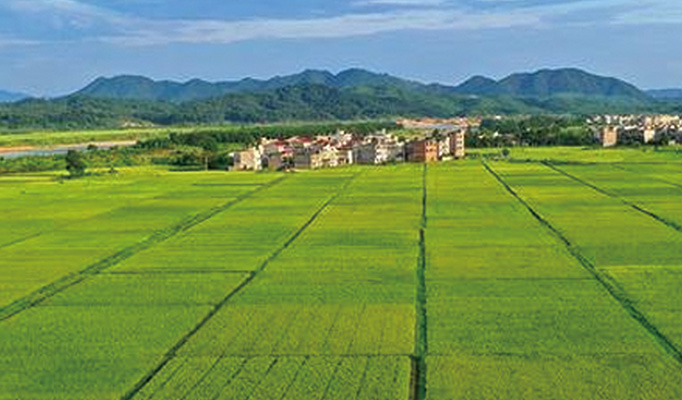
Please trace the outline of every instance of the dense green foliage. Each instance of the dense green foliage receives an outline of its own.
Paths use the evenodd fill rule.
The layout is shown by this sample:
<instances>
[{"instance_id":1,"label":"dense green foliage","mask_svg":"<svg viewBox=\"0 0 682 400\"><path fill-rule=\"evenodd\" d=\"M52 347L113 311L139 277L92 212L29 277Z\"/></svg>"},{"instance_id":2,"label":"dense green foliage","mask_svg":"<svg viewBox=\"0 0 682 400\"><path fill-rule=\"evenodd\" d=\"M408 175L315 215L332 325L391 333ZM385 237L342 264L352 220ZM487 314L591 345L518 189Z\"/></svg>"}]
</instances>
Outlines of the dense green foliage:
<instances>
[{"instance_id":1,"label":"dense green foliage","mask_svg":"<svg viewBox=\"0 0 682 400\"><path fill-rule=\"evenodd\" d=\"M327 71L309 70L297 74L264 80L246 79L240 81L211 83L197 79L182 83L167 81L156 81L140 76L121 76L110 78L100 78L75 94L95 98L151 100L180 103L188 101L219 97L226 94L239 93L260 93L295 86L317 85L338 89L373 87L391 88L409 91L431 93L457 93L467 95L504 95L518 97L544 98L559 95L576 95L618 98L628 98L645 102L650 100L649 96L632 85L618 79L594 75L578 69L543 70L533 73L513 74L499 81L483 77L475 77L456 87L436 84L428 85L395 77L387 74L379 74L360 69L350 69L335 75Z\"/></svg>"},{"instance_id":2,"label":"dense green foliage","mask_svg":"<svg viewBox=\"0 0 682 400\"><path fill-rule=\"evenodd\" d=\"M136 145L129 147L115 147L109 150L93 148L86 149L81 155L88 166L97 169L127 166L156 164L183 167L225 170L232 162L229 153L257 143L261 138L286 138L294 136L310 136L330 134L340 130L362 136L384 129L391 131L399 128L394 122L371 122L319 123L296 124L260 125L180 128L109 131L82 131L73 133L74 138L82 140L120 139L141 138ZM0 154L0 173L52 171L64 169L66 161L64 155L42 156L30 156L15 158L4 158ZM71 135L67 132L48 132L50 133L18 134L19 138L14 142L9 138L5 138L9 144L20 144L36 135L35 142L27 143L48 143L69 141Z\"/></svg>"},{"instance_id":3,"label":"dense green foliage","mask_svg":"<svg viewBox=\"0 0 682 400\"><path fill-rule=\"evenodd\" d=\"M0 129L76 129L155 125L249 123L260 122L342 120L406 117L449 117L457 115L572 114L655 112L674 112L680 109L679 101L669 99L660 102L629 84L612 78L600 77L577 70L540 71L533 74L515 74L499 82L478 76L457 87L427 85L390 76L361 70L349 70L336 75L321 71L307 71L300 74L263 81L249 79L237 82L210 83L196 80L185 83L155 82L146 78L126 76L108 79L99 79L83 90L67 97L50 100L30 99L11 104L0 104Z\"/></svg>"},{"instance_id":4,"label":"dense green foliage","mask_svg":"<svg viewBox=\"0 0 682 400\"><path fill-rule=\"evenodd\" d=\"M495 81L491 79L482 77L475 77L466 82L456 89L460 93L484 95L499 94L509 95L519 97L530 97L543 98L560 95L575 95L608 97L629 99L636 101L646 102L650 100L648 95L629 83L613 78L594 75L578 69L570 69L547 70L541 70L534 73L521 73L513 74L499 81Z\"/></svg>"},{"instance_id":5,"label":"dense green foliage","mask_svg":"<svg viewBox=\"0 0 682 400\"><path fill-rule=\"evenodd\" d=\"M662 100L672 101L677 100L682 100L682 89L663 89L659 90L650 90L646 93L657 99Z\"/></svg>"},{"instance_id":6,"label":"dense green foliage","mask_svg":"<svg viewBox=\"0 0 682 400\"><path fill-rule=\"evenodd\" d=\"M16 130L37 129L79 129L102 128L116 128L132 124L165 124L174 110L173 106L165 103L128 100L122 101L98 99L73 96L53 100L31 99L9 104L0 104L0 129Z\"/></svg>"},{"instance_id":7,"label":"dense green foliage","mask_svg":"<svg viewBox=\"0 0 682 400\"><path fill-rule=\"evenodd\" d=\"M65 157L66 170L72 178L82 177L85 173L87 166L80 153L74 150L69 150Z\"/></svg>"},{"instance_id":8,"label":"dense green foliage","mask_svg":"<svg viewBox=\"0 0 682 400\"><path fill-rule=\"evenodd\" d=\"M153 150L136 147L123 147L119 148L106 150L89 150L79 153L82 160L91 171L121 167L138 166L154 164L169 164L169 151L163 151ZM0 155L0 174L7 173L23 173L32 172L63 171L67 166L66 155L53 155L51 156L32 156L13 158L4 158ZM198 161L190 165L201 165Z\"/></svg>"},{"instance_id":9,"label":"dense green foliage","mask_svg":"<svg viewBox=\"0 0 682 400\"><path fill-rule=\"evenodd\" d=\"M490 118L483 119L480 130L467 136L467 146L472 147L530 146L589 146L597 143L592 130L588 127L583 118L573 117L532 116L528 117Z\"/></svg>"},{"instance_id":10,"label":"dense green foliage","mask_svg":"<svg viewBox=\"0 0 682 400\"><path fill-rule=\"evenodd\" d=\"M287 76L280 76L265 80L260 80L249 78L240 81L212 83L196 79L183 83L168 81L154 81L148 78L140 76L119 76L111 78L99 78L75 94L95 98L112 99L131 99L165 101L177 103L219 97L225 94L266 92L292 86L321 85L332 88L343 89L362 86L389 86L407 89L415 89L423 87L420 83L405 80L385 74L378 74L360 69L349 69L335 75L327 71L307 70L301 73Z\"/></svg>"}]
</instances>

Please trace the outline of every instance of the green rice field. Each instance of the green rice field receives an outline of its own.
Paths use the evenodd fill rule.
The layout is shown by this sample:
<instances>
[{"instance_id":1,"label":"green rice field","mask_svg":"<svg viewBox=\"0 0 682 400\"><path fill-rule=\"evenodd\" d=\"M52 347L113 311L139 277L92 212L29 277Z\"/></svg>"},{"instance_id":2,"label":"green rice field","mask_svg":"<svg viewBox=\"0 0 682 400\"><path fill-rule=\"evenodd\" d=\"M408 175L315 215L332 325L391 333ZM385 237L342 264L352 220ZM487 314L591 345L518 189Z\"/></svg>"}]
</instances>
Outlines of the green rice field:
<instances>
[{"instance_id":1,"label":"green rice field","mask_svg":"<svg viewBox=\"0 0 682 400\"><path fill-rule=\"evenodd\" d=\"M0 399L275 399L556 400L579 399L681 399L682 391L682 157L675 150L514 149L508 161L484 151L472 159L425 165L414 164L344 168L292 173L171 172L155 167L121 169L119 174L63 181L50 174L0 175Z\"/></svg>"}]
</instances>

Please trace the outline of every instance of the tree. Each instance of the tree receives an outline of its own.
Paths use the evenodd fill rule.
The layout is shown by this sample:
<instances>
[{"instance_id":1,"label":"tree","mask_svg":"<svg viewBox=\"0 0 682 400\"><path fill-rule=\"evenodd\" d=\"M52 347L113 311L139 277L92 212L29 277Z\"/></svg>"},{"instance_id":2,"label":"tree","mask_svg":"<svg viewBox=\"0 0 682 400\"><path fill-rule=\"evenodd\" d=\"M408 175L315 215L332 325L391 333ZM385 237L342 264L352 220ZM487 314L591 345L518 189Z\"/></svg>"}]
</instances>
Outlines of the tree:
<instances>
[{"instance_id":1,"label":"tree","mask_svg":"<svg viewBox=\"0 0 682 400\"><path fill-rule=\"evenodd\" d=\"M208 171L209 167L209 161L211 158L215 158L215 154L218 150L219 146L217 141L213 137L207 136L200 141L199 145L202 149L202 156L204 163L205 170Z\"/></svg>"},{"instance_id":2,"label":"tree","mask_svg":"<svg viewBox=\"0 0 682 400\"><path fill-rule=\"evenodd\" d=\"M68 150L66 157L66 169L69 173L72 178L81 177L85 174L85 171L87 167L86 163L83 160L80 153L74 150Z\"/></svg>"}]
</instances>

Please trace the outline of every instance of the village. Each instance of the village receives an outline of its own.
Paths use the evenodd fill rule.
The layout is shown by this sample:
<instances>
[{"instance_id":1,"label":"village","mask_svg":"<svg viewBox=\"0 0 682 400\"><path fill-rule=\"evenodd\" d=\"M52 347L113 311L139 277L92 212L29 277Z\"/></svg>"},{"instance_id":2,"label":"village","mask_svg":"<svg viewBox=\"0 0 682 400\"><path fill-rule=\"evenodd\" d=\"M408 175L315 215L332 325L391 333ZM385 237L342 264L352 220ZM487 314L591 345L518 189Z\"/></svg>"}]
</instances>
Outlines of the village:
<instances>
[{"instance_id":1,"label":"village","mask_svg":"<svg viewBox=\"0 0 682 400\"><path fill-rule=\"evenodd\" d=\"M383 130L367 136L359 136L340 130L332 134L312 137L300 136L279 139L264 138L256 145L233 154L234 162L233 170L274 170L330 168L352 164L371 165L406 162L427 163L453 158L460 159L466 156L465 135L478 132L481 122L481 118L462 118L440 119L425 118L421 119L397 119L397 124L415 135L396 135ZM682 118L677 115L598 115L587 118L586 123L594 133L595 141L604 147L633 144L682 144Z\"/></svg>"},{"instance_id":2,"label":"village","mask_svg":"<svg viewBox=\"0 0 682 400\"><path fill-rule=\"evenodd\" d=\"M662 115L602 115L594 116L588 119L588 125L594 127L596 140L604 147L610 147L620 144L625 144L640 143L649 144L654 143L670 145L682 143L682 119L677 115Z\"/></svg>"},{"instance_id":3,"label":"village","mask_svg":"<svg viewBox=\"0 0 682 400\"><path fill-rule=\"evenodd\" d=\"M419 134L411 139L391 134L383 130L367 136L357 136L342 130L330 135L310 137L298 136L285 139L275 139L265 138L256 146L234 153L234 170L254 170L269 169L274 170L330 168L354 164L367 165L375 165L406 162L426 163L453 158L460 159L465 157L465 135L477 122L462 118L442 120L425 119L419 120L399 120L399 124L404 128L413 130Z\"/></svg>"}]
</instances>

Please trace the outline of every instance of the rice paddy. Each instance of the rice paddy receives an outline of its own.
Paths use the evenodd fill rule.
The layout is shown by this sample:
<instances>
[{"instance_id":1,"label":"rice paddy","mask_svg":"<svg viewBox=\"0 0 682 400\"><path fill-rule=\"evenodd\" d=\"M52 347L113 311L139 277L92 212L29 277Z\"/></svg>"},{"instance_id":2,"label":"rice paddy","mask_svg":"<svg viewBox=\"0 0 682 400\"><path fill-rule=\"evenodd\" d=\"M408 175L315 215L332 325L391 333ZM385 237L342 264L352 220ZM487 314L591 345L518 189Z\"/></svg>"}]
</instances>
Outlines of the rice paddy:
<instances>
[{"instance_id":1,"label":"rice paddy","mask_svg":"<svg viewBox=\"0 0 682 400\"><path fill-rule=\"evenodd\" d=\"M130 168L117 175L60 181L46 175L0 176L0 399L646 399L682 399L682 292L682 206L682 170L671 153L642 155L632 150L541 149L512 153L512 161L470 160L436 164L346 168L294 173L170 172L154 168Z\"/></svg>"}]
</instances>

